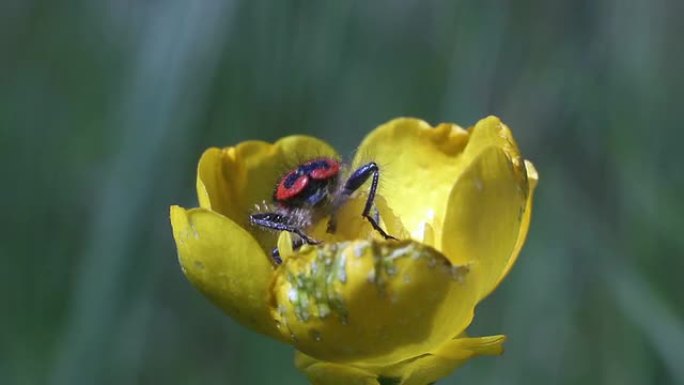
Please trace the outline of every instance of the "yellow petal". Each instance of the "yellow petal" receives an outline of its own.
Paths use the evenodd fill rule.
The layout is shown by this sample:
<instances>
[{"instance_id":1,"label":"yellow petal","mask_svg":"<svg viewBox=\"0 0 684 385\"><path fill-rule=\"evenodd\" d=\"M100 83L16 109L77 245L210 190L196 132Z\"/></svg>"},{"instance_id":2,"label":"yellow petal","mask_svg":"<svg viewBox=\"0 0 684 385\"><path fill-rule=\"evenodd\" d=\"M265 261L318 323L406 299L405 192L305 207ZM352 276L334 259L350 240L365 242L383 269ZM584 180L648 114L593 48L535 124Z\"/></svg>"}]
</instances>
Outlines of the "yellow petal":
<instances>
[{"instance_id":1,"label":"yellow petal","mask_svg":"<svg viewBox=\"0 0 684 385\"><path fill-rule=\"evenodd\" d=\"M414 239L422 242L427 223L432 230L436 239L440 239L442 223L444 218L449 194L462 166L458 160L468 142L468 133L460 127L453 124L442 124L434 128L424 121L410 118L398 118L378 127L366 137L360 146L353 164L356 168L367 161L375 161L380 167L380 193Z\"/></svg>"},{"instance_id":2,"label":"yellow petal","mask_svg":"<svg viewBox=\"0 0 684 385\"><path fill-rule=\"evenodd\" d=\"M432 353L396 365L385 369L384 375L402 379L401 385L423 385L430 384L443 378L475 356L480 355L498 355L502 353L505 336L497 336L470 338L455 338Z\"/></svg>"},{"instance_id":3,"label":"yellow petal","mask_svg":"<svg viewBox=\"0 0 684 385\"><path fill-rule=\"evenodd\" d=\"M492 291L512 264L516 255L516 247L521 248L523 240L517 246L518 240L526 231L525 227L529 222L527 206L531 205L531 186L528 181L527 170L507 127L496 118L492 117L482 120L472 129L470 140L462 159L465 168L450 193L446 218L443 229L442 250L453 261L460 263L468 263L479 287L479 298L483 298Z\"/></svg>"},{"instance_id":4,"label":"yellow petal","mask_svg":"<svg viewBox=\"0 0 684 385\"><path fill-rule=\"evenodd\" d=\"M529 192L517 240L511 257L492 290L503 280L514 264L525 242L529 228L531 219L533 198L535 189L538 183L538 174L533 164L526 160L524 161L529 184Z\"/></svg>"},{"instance_id":5,"label":"yellow petal","mask_svg":"<svg viewBox=\"0 0 684 385\"><path fill-rule=\"evenodd\" d=\"M412 241L392 242L381 242L373 240L361 240L317 247L305 247L294 257L289 259L277 270L273 288L274 303L273 315L283 333L297 349L319 359L337 362L361 360L368 364L387 364L430 351L461 332L471 321L477 294L465 266L455 266L433 248Z\"/></svg>"},{"instance_id":6,"label":"yellow petal","mask_svg":"<svg viewBox=\"0 0 684 385\"><path fill-rule=\"evenodd\" d=\"M313 385L381 385L377 380L377 375L369 371L349 365L340 364L318 360L300 352L296 352L295 357L295 366L305 374Z\"/></svg>"},{"instance_id":7,"label":"yellow petal","mask_svg":"<svg viewBox=\"0 0 684 385\"><path fill-rule=\"evenodd\" d=\"M320 157L337 157L336 153L328 144L315 138L306 136L289 136L279 140L274 144L258 141L242 142L236 146L222 149L212 148L205 151L199 162L198 168L197 189L200 206L219 213L231 219L237 224L253 233L260 245L266 250L275 246L276 238L275 233L255 229L249 226L248 215L255 210L255 205L271 202L274 188L284 173L307 160Z\"/></svg>"},{"instance_id":8,"label":"yellow petal","mask_svg":"<svg viewBox=\"0 0 684 385\"><path fill-rule=\"evenodd\" d=\"M315 385L352 384L370 384L424 385L430 384L445 377L472 358L481 355L498 355L502 353L505 336L499 335L495 336L470 338L456 338L449 341L434 351L404 360L388 366L368 365L364 362L336 363L319 360L300 352L296 352L295 361L297 368L304 372Z\"/></svg>"},{"instance_id":9,"label":"yellow petal","mask_svg":"<svg viewBox=\"0 0 684 385\"><path fill-rule=\"evenodd\" d=\"M254 239L242 228L229 219L207 209L196 209L186 210L177 206L172 206L170 215L180 263L184 273L191 283L223 310L239 322L259 332L281 339L281 335L277 330L269 312L268 291L273 273L273 268L269 258L261 249Z\"/></svg>"}]
</instances>

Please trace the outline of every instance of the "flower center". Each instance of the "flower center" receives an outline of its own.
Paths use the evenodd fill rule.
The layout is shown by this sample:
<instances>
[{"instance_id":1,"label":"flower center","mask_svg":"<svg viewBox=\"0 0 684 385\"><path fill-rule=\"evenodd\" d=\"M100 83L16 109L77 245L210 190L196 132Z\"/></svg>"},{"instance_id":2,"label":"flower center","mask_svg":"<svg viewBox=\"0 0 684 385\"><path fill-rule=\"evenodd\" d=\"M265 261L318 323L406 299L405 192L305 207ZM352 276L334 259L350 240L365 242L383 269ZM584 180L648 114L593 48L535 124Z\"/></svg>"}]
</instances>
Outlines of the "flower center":
<instances>
[{"instance_id":1,"label":"flower center","mask_svg":"<svg viewBox=\"0 0 684 385\"><path fill-rule=\"evenodd\" d=\"M306 233L312 238L318 241L323 245L357 240L370 239L385 240L362 215L366 198L365 194L359 194L349 200L331 215L322 218L307 228ZM371 213L383 229L389 234L398 239L410 238L409 234L404 227L401 221L387 205L382 196L376 195L374 206ZM291 246L293 236L286 232L282 232L278 240L278 246L281 257L286 258L296 252Z\"/></svg>"}]
</instances>

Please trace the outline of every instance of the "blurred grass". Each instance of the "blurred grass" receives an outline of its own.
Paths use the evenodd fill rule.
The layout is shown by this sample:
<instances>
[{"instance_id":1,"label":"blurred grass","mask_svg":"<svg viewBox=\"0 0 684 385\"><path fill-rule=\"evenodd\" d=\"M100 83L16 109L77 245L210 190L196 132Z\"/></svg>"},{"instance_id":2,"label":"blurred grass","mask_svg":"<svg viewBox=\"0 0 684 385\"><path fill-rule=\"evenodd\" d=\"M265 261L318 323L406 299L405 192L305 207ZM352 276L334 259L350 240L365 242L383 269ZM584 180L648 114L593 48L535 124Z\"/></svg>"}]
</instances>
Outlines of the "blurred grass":
<instances>
[{"instance_id":1,"label":"blurred grass","mask_svg":"<svg viewBox=\"0 0 684 385\"><path fill-rule=\"evenodd\" d=\"M367 131L394 116L407 115L468 125L489 114L498 114L512 127L526 157L534 161L542 176L530 236L518 266L498 291L479 308L474 334L508 333L507 353L501 358L475 360L442 383L535 384L684 384L684 300L681 273L684 269L682 139L678 110L684 97L682 1L401 1L319 3L264 1L59 2L10 0L0 4L0 168L3 177L0 288L5 311L0 319L0 384L178 383L229 384L304 384L304 378L293 369L290 349L241 328L221 314L188 285L178 267L167 218L168 204L194 205L194 165L202 149L254 138L272 140L292 132L322 136L348 155Z\"/></svg>"}]
</instances>

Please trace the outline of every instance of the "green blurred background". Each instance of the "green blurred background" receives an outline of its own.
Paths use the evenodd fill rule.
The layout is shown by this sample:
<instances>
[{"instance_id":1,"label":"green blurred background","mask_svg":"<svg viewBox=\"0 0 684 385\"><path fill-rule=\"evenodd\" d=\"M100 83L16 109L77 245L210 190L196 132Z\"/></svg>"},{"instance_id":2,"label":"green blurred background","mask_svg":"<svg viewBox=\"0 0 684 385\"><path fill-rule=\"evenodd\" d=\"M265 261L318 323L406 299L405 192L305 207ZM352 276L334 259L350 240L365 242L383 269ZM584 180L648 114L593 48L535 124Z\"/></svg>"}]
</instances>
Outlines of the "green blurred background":
<instances>
[{"instance_id":1,"label":"green blurred background","mask_svg":"<svg viewBox=\"0 0 684 385\"><path fill-rule=\"evenodd\" d=\"M196 161L205 147L229 145L247 139L273 140L286 134L303 133L320 136L348 155L371 128L393 117L410 114L435 123L451 120L467 127L488 114L497 114L511 126L526 158L534 161L541 175L530 237L516 268L497 292L479 307L472 334L505 333L510 337L504 357L476 359L440 384L684 384L684 182L680 112L684 99L683 2L678 0L482 1L230 1L91 1L5 0L0 5L0 201L2 205L0 291L0 384L306 384L293 366L291 349L238 326L187 284L177 264L168 218L168 205L196 206L194 185Z\"/></svg>"}]
</instances>

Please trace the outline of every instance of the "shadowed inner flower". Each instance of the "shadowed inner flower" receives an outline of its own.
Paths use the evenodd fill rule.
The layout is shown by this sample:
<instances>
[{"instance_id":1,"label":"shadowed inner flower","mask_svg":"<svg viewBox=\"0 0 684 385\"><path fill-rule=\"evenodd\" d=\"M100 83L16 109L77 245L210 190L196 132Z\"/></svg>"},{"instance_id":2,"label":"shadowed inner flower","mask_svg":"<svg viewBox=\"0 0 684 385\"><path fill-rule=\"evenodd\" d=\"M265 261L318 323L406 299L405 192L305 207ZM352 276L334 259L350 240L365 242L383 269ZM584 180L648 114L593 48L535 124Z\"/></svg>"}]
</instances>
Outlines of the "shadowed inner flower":
<instances>
[{"instance_id":1,"label":"shadowed inner flower","mask_svg":"<svg viewBox=\"0 0 684 385\"><path fill-rule=\"evenodd\" d=\"M335 243L345 241L368 239L375 239L382 242L384 239L361 214L363 211L367 196L367 191L359 191L341 206L334 214L335 226L334 232L329 231L329 224L330 217L326 217L313 224L307 230L313 237L325 244ZM388 234L398 239L408 238L408 234L404 228L401 221L387 205L382 195L376 194L374 201L374 210L377 210L377 216L379 224Z\"/></svg>"}]
</instances>

